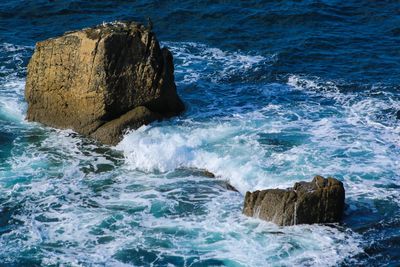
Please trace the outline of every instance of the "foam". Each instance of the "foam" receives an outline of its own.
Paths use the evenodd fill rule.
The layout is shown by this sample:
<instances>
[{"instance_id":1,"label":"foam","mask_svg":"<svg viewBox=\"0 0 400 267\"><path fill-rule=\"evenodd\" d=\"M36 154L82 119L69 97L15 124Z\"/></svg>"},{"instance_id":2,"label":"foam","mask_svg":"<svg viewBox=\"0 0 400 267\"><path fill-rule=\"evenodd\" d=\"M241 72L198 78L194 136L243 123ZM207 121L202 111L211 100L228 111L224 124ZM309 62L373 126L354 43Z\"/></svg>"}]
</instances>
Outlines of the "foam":
<instances>
[{"instance_id":1,"label":"foam","mask_svg":"<svg viewBox=\"0 0 400 267\"><path fill-rule=\"evenodd\" d=\"M10 234L5 234L0 238L9 245L3 251L8 257L20 253L19 249L44 244L52 244L63 247L61 251L43 249L44 264L109 264L119 266L123 264L114 257L123 249L142 249L155 253L160 260L167 255L173 255L187 261L201 254L200 260L220 259L224 262L253 266L265 264L320 264L325 266L336 265L344 259L361 251L359 237L350 231L321 226L299 226L283 228L241 215L240 208L242 197L234 193L224 192L209 193L204 195L202 190L194 191L189 189L202 187L197 183L208 179L180 178L167 178L162 174L141 174L133 170L100 174L85 175L77 168L86 160L94 160L95 154L80 153L80 139L71 136L72 132L60 131L51 134L42 144L46 152L50 148L57 148L58 152L47 157L62 160L64 166L62 176L56 177L58 172L47 171L42 179L36 178L29 183L11 188L7 194L13 196L13 203L24 203L20 215L14 218L26 222ZM113 177L114 183L97 193L91 190L91 184ZM181 203L193 204L192 200L198 202L197 207L191 212L181 215L178 208ZM195 148L202 145L200 134L196 134L191 140L184 142ZM19 243L9 242L12 234L26 237ZM55 222L37 221L39 215L58 220ZM169 245L165 247L153 243L154 238ZM206 209L202 216L193 213L199 209ZM185 200L188 189L191 193L192 201ZM26 166L33 166L35 161L43 161L43 159L33 159ZM24 166L16 166L15 171L24 171ZM99 242L100 238L106 238L113 237L106 242ZM172 190L163 189L170 182ZM88 199L97 206L86 205ZM178 138L173 138L177 144L183 144ZM35 148L27 148L28 152L35 152ZM157 215L158 211L162 212L169 211L163 215ZM148 127L139 131L152 130ZM221 142L214 137L214 142ZM221 127L220 132L227 131ZM183 183L190 188L182 187ZM139 210L132 214L131 210ZM140 185L140 190L134 189Z\"/></svg>"},{"instance_id":2,"label":"foam","mask_svg":"<svg viewBox=\"0 0 400 267\"><path fill-rule=\"evenodd\" d=\"M240 137L235 135L240 128L237 126L226 124L213 124L211 123L200 128L180 127L179 126L171 127L166 126L160 127L144 126L137 130L129 132L116 148L123 151L124 153L128 169L136 169L147 172L157 171L166 172L182 167L191 167L209 170L219 176L223 179L228 180L236 187L243 192L257 185L251 184L257 181L262 181L263 186L268 182L268 177L257 177L265 179L243 179L246 177L256 176L262 173L261 166L257 165L258 160L257 155L261 152L257 147L253 147L253 154L247 154L250 147L242 147L237 144L241 142ZM220 143L225 140L231 140L232 146L226 148L228 153L224 155L219 150ZM213 135L209 136L211 130ZM254 164L250 164L249 160Z\"/></svg>"},{"instance_id":3,"label":"foam","mask_svg":"<svg viewBox=\"0 0 400 267\"><path fill-rule=\"evenodd\" d=\"M0 87L1 91L0 100L0 112L8 119L15 122L23 122L26 110L26 105L24 99L24 89L25 83L24 79L20 78L18 74L26 72L26 68L24 65L23 58L29 55L33 47L28 46L24 46L6 43L2 43L0 46L0 51L2 58L2 63L6 64L0 67Z\"/></svg>"},{"instance_id":4,"label":"foam","mask_svg":"<svg viewBox=\"0 0 400 267\"><path fill-rule=\"evenodd\" d=\"M44 264L58 263L95 264L101 265L110 263L120 266L121 262L115 259L115 254L124 249L142 249L153 252L161 259L166 255L179 257L187 261L191 258L200 256L200 260L217 259L247 266L259 266L265 264L280 264L297 265L307 263L312 265L319 264L326 266L335 266L348 256L361 252L359 237L351 231L323 226L298 226L282 228L259 220L245 217L240 212L240 196L226 192L217 192L198 198L198 209L204 209L205 213L201 215L190 213L180 217L175 208L185 201L185 189L176 188L174 192L161 190L162 180L158 180L153 189L136 192L132 188L132 180L122 180L112 188L102 191L100 195L92 193L89 186L95 177L81 177L67 174L57 179L37 180L28 185L11 190L10 194L14 196L14 201L19 202L24 195L29 195L31 200L24 202L23 212L15 218L26 222L14 231L12 235L26 236L19 243L9 243L3 252L13 256L20 246L29 247L43 244L62 246L62 252L44 249ZM154 214L154 210L157 206L172 213L161 216ZM153 182L148 178L138 175L136 182L142 183ZM36 219L38 215L48 218L56 218L56 222L41 221ZM95 208L85 205L86 197L100 206ZM144 207L143 212L128 213L136 207ZM97 241L110 236L114 237L105 243ZM3 234L0 240L7 240L12 234ZM167 242L169 246L160 246L161 242ZM193 183L192 188L199 187Z\"/></svg>"},{"instance_id":5,"label":"foam","mask_svg":"<svg viewBox=\"0 0 400 267\"><path fill-rule=\"evenodd\" d=\"M4 43L0 44L0 52L10 52L14 54L14 55L18 55L21 53L15 53L18 52L24 52L29 49L33 49L35 47L31 46L27 46L19 45L8 43Z\"/></svg>"},{"instance_id":6,"label":"foam","mask_svg":"<svg viewBox=\"0 0 400 267\"><path fill-rule=\"evenodd\" d=\"M26 110L26 104L23 100L23 96L22 93L24 89L25 83L22 79L12 79L14 80L9 80L1 85L3 92L0 98L0 112L4 114L8 119L18 122L23 122L25 116Z\"/></svg>"},{"instance_id":7,"label":"foam","mask_svg":"<svg viewBox=\"0 0 400 267\"><path fill-rule=\"evenodd\" d=\"M374 175L384 172L399 175L397 166L398 136L399 126L395 124L383 125L373 117L383 108L397 108L400 102L392 101L389 107L385 100L364 96L364 100L358 101L353 94L342 94L332 81L325 88L322 82L303 80L297 77L290 77L288 88L279 90L277 94L291 95L294 81L299 82L307 100L308 95L333 99L338 103L338 107L322 106L317 102L310 101L308 105L299 106L297 111L291 110L290 103L269 104L259 110L227 116L218 121L202 123L190 121L183 125L171 126L166 123L153 126L147 126L129 133L117 147L124 152L128 168L150 172L155 171L168 172L180 167L188 167L205 168L228 180L243 193L248 190L276 187L286 187L292 185L294 181L309 179L316 174L331 175L350 183L347 177ZM290 133L291 131L295 136L301 133L299 143L284 151L273 151L274 146L260 145L258 133ZM325 114L327 108L335 114L343 114L339 117L328 115L317 118L313 114ZM298 119L288 121L287 116L291 111ZM370 153L366 160L362 153ZM272 93L270 87L267 91L269 97ZM345 157L337 158L341 153ZM299 89L297 84L295 90Z\"/></svg>"},{"instance_id":8,"label":"foam","mask_svg":"<svg viewBox=\"0 0 400 267\"><path fill-rule=\"evenodd\" d=\"M397 96L392 93L384 91L375 86L369 91L360 92L356 94L352 93L341 93L337 86L332 82L327 82L326 87L322 81L311 80L297 76L291 76L288 80L288 84L298 90L303 90L308 94L315 94L319 97L333 99L337 105L336 110L341 116L324 118L312 123L312 142L316 144L319 151L323 151L327 157L324 161L330 160L330 164L324 170L333 174L337 173L343 178L348 189L348 196L356 198L360 195L374 199L392 199L393 192L377 187L377 185L388 184L398 184L396 177L400 177L399 161L396 155L400 150L399 125L391 114L381 114L385 110L400 110L400 102ZM340 152L347 156L341 159L333 157ZM319 106L314 112L323 112ZM370 179L374 177L374 181L369 181L364 178ZM379 98L373 95L382 95Z\"/></svg>"},{"instance_id":9,"label":"foam","mask_svg":"<svg viewBox=\"0 0 400 267\"><path fill-rule=\"evenodd\" d=\"M177 66L175 71L178 77L182 76L184 78L176 82L179 84L190 84L196 82L201 79L206 79L216 83L233 75L240 73L243 75L247 72L255 70L264 64L270 64L276 60L275 55L267 55L269 56L246 54L239 51L233 52L228 52L214 47L210 47L204 44L191 42L166 42L162 44L165 45L171 50L174 55L174 57L179 63Z\"/></svg>"},{"instance_id":10,"label":"foam","mask_svg":"<svg viewBox=\"0 0 400 267\"><path fill-rule=\"evenodd\" d=\"M125 138L117 147L118 149L122 149L126 148L126 160L132 164L128 166L135 169L137 168L148 172L158 170L163 172L175 169L190 162L194 158L193 149L199 145L200 140L196 140L193 138L185 138L177 134L162 134L160 128L150 132L148 131L149 127L144 126L134 132L128 134L129 138ZM160 153L160 148L162 148L162 153Z\"/></svg>"}]
</instances>

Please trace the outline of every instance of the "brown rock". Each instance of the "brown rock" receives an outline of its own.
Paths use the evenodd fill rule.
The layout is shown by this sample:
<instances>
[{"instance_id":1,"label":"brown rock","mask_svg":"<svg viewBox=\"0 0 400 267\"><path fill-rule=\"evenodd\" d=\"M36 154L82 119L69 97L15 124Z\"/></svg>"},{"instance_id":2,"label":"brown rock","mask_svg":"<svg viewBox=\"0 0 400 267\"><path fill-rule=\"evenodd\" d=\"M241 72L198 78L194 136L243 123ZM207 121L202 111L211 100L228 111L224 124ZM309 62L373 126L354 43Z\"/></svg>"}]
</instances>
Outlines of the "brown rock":
<instances>
[{"instance_id":1,"label":"brown rock","mask_svg":"<svg viewBox=\"0 0 400 267\"><path fill-rule=\"evenodd\" d=\"M234 186L229 183L229 181L224 181L224 186L227 190L236 192L240 193Z\"/></svg>"},{"instance_id":2,"label":"brown rock","mask_svg":"<svg viewBox=\"0 0 400 267\"><path fill-rule=\"evenodd\" d=\"M139 106L126 113L120 117L104 124L98 128L95 132L91 133L90 136L99 141L106 144L115 145L119 143L125 131L129 129L134 129L138 128L143 125L146 125L153 121L161 118L160 115L151 111L147 107Z\"/></svg>"},{"instance_id":3,"label":"brown rock","mask_svg":"<svg viewBox=\"0 0 400 267\"><path fill-rule=\"evenodd\" d=\"M312 182L300 182L295 184L293 188L283 189L270 189L246 193L244 204L243 213L248 216L257 217L264 220L273 222L281 226L286 225L339 222L341 220L344 208L345 192L342 182L332 178L324 178L320 176L316 176Z\"/></svg>"},{"instance_id":4,"label":"brown rock","mask_svg":"<svg viewBox=\"0 0 400 267\"><path fill-rule=\"evenodd\" d=\"M230 184L228 180L219 180L219 183L220 181L222 187L230 191L239 192L234 186ZM197 169L197 171L199 174L200 175L209 178L217 178L215 174L205 169Z\"/></svg>"},{"instance_id":5,"label":"brown rock","mask_svg":"<svg viewBox=\"0 0 400 267\"><path fill-rule=\"evenodd\" d=\"M181 170L191 171L190 172L191 175L206 177L209 178L217 178L217 176L213 173L207 170L208 169L190 168L182 168ZM240 193L239 192L234 186L230 184L229 180L223 180L219 179L215 181L222 187L227 190L236 192Z\"/></svg>"},{"instance_id":6,"label":"brown rock","mask_svg":"<svg viewBox=\"0 0 400 267\"><path fill-rule=\"evenodd\" d=\"M199 171L202 176L210 178L216 178L216 175L213 173L205 169L200 169Z\"/></svg>"},{"instance_id":7,"label":"brown rock","mask_svg":"<svg viewBox=\"0 0 400 267\"><path fill-rule=\"evenodd\" d=\"M171 53L165 48L161 49L154 34L143 26L135 23L120 23L106 24L79 31L69 32L59 38L52 38L36 44L35 51L29 63L25 95L28 105L27 120L36 121L58 128L70 128L81 134L92 136L105 143L114 144L118 134L123 132L122 126L133 127L139 127L142 123L148 123L153 119L175 115L184 110L184 105L177 95L173 72L173 61ZM142 118L136 111L134 116L128 112L142 105L148 109ZM118 118L123 119L124 123L119 122L119 126L110 126L109 122ZM105 129L112 129L113 138L105 138ZM149 116L148 112L156 112L159 116ZM130 119L120 117L126 113ZM106 128L100 130L101 125ZM134 122L135 117L138 121Z\"/></svg>"}]
</instances>

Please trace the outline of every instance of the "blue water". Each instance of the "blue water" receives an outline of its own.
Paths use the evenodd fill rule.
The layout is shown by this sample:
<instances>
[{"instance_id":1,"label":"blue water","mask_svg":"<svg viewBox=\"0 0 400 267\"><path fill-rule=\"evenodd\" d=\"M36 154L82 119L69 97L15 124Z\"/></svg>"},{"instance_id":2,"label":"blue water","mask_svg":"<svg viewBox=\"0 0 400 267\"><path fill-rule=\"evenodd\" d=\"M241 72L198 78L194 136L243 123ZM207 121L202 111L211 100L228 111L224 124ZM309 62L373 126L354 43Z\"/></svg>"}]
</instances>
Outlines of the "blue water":
<instances>
[{"instance_id":1,"label":"blue water","mask_svg":"<svg viewBox=\"0 0 400 267\"><path fill-rule=\"evenodd\" d=\"M9 0L0 3L0 266L400 266L400 99L400 3L395 1L201 1L126 1ZM188 110L177 118L143 127L126 135L121 143L113 148L102 146L69 131L61 131L25 121L26 104L23 97L27 63L33 52L35 42L73 30L115 20L134 20L144 22L151 16L159 40L173 52L178 90ZM343 224L282 227L241 215L243 194L248 190L290 186L298 180L309 180L316 174L337 177L346 187L346 209ZM205 168L218 175L217 181L199 176L192 168ZM224 190L223 183L227 179L240 193Z\"/></svg>"}]
</instances>

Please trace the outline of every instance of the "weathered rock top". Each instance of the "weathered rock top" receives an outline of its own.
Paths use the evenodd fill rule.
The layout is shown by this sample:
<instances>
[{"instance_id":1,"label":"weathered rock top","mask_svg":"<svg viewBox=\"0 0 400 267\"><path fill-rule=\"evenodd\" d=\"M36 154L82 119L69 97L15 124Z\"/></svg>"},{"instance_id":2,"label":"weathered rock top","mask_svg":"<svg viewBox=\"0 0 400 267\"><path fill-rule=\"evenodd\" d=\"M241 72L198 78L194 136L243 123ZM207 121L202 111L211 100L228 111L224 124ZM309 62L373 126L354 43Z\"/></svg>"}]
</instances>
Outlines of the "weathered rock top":
<instances>
[{"instance_id":1,"label":"weathered rock top","mask_svg":"<svg viewBox=\"0 0 400 267\"><path fill-rule=\"evenodd\" d=\"M336 186L343 187L343 183L336 179L331 177L325 178L321 176L315 176L311 182L307 182L303 181L295 183L293 187L294 190L299 192L303 192L307 193L308 192L312 192L318 190L328 189ZM288 189L291 190L291 188Z\"/></svg>"},{"instance_id":2,"label":"weathered rock top","mask_svg":"<svg viewBox=\"0 0 400 267\"><path fill-rule=\"evenodd\" d=\"M134 22L116 22L102 24L95 27L65 33L62 37L51 38L37 43L34 53L28 65L25 97L28 103L27 119L31 121L37 121L49 126L60 128L70 128L81 134L93 137L106 144L117 144L126 129L136 128L155 120L175 115L184 110L184 105L177 94L174 79L174 69L172 55L167 48L161 48L153 32L142 25ZM116 120L128 112L131 114ZM141 107L137 112L129 111ZM103 125L108 127L100 130Z\"/></svg>"},{"instance_id":3,"label":"weathered rock top","mask_svg":"<svg viewBox=\"0 0 400 267\"><path fill-rule=\"evenodd\" d=\"M106 23L100 24L93 27L85 28L80 30L68 31L63 35L73 35L85 33L87 37L91 39L96 40L103 38L111 34L129 34L133 32L140 32L144 33L146 32L150 33L151 31L143 25L139 23L135 22L131 22L115 21L117 22ZM47 39L50 40L60 38L58 37Z\"/></svg>"}]
</instances>

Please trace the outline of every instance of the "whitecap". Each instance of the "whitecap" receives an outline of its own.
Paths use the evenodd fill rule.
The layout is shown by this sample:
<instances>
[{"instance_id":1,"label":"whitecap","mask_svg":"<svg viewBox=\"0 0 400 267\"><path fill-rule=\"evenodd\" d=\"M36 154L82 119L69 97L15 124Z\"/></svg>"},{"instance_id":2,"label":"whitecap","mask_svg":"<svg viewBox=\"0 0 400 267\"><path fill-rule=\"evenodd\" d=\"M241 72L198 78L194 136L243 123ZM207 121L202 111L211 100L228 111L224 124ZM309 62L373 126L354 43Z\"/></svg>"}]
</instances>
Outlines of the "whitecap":
<instances>
[{"instance_id":1,"label":"whitecap","mask_svg":"<svg viewBox=\"0 0 400 267\"><path fill-rule=\"evenodd\" d=\"M216 83L233 75L241 73L243 75L249 71L253 71L265 64L270 64L276 61L276 55L260 55L248 53L244 53L239 51L233 52L224 51L218 48L208 46L204 44L191 42L165 42L164 44L171 50L175 58L178 62L176 65L176 74L183 77L176 82L179 84L190 84L196 82L200 79L207 79Z\"/></svg>"}]
</instances>

